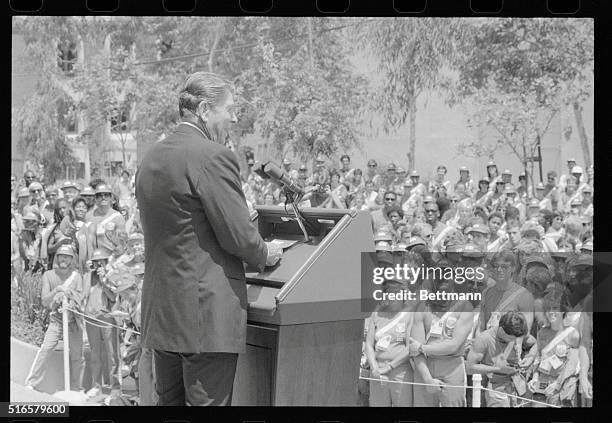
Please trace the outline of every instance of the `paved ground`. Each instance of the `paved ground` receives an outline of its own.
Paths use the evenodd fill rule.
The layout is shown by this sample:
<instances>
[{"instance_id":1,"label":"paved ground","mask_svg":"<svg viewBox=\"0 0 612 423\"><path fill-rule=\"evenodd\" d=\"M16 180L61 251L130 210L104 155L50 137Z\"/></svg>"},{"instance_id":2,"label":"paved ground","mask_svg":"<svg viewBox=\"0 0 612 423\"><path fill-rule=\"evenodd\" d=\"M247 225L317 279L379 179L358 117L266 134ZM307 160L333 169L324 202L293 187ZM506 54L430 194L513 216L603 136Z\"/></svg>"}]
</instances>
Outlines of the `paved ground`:
<instances>
[{"instance_id":1,"label":"paved ground","mask_svg":"<svg viewBox=\"0 0 612 423\"><path fill-rule=\"evenodd\" d=\"M28 389L23 386L11 381L10 384L10 402L62 402L62 400L44 392L40 392Z\"/></svg>"},{"instance_id":2,"label":"paved ground","mask_svg":"<svg viewBox=\"0 0 612 423\"><path fill-rule=\"evenodd\" d=\"M50 394L29 389L13 381L10 381L10 402L63 402L63 400ZM104 400L110 393L110 388L104 387L101 394L93 398L88 399L86 406L104 406ZM136 395L136 391L132 389L128 382L124 390L124 393L129 396Z\"/></svg>"}]
</instances>

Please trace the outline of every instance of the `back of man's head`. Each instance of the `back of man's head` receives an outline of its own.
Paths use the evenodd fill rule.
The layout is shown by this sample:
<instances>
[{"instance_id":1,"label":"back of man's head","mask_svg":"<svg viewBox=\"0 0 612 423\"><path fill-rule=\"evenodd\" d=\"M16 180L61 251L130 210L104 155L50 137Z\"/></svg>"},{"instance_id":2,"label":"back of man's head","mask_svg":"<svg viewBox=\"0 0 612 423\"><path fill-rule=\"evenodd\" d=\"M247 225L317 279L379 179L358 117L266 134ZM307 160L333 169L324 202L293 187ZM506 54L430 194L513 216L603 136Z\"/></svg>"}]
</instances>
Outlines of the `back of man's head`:
<instances>
[{"instance_id":1,"label":"back of man's head","mask_svg":"<svg viewBox=\"0 0 612 423\"><path fill-rule=\"evenodd\" d=\"M225 97L229 91L230 87L229 83L219 76L215 74L206 72L196 72L188 77L179 95L179 113L182 118L186 109L195 113L199 104L204 101L210 107L220 103Z\"/></svg>"}]
</instances>

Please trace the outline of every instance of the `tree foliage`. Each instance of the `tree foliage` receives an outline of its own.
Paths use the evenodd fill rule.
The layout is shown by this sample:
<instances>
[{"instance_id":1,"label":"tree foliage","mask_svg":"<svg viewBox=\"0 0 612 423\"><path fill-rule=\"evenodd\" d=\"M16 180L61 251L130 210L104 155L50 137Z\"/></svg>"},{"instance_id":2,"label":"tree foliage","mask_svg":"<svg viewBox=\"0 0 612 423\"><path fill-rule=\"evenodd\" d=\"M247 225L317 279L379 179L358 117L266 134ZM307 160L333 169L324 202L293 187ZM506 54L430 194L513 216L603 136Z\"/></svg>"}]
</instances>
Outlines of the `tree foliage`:
<instances>
[{"instance_id":1,"label":"tree foliage","mask_svg":"<svg viewBox=\"0 0 612 423\"><path fill-rule=\"evenodd\" d=\"M279 52L276 47L278 43L268 42L258 47L257 51L262 57L262 66L250 72L249 79L257 81L257 88L253 91L257 113L256 122L265 138L270 139L276 151L282 154L290 152L303 159L318 154L330 156L339 151L347 151L358 144L358 128L361 121L360 112L364 103L367 86L366 80L355 73L348 60L343 35L333 28L338 27L332 20L317 19L311 22L312 41L292 48L282 44ZM308 31L305 17L291 27L300 28L302 33Z\"/></svg>"},{"instance_id":2,"label":"tree foliage","mask_svg":"<svg viewBox=\"0 0 612 423\"><path fill-rule=\"evenodd\" d=\"M199 69L219 73L234 85L236 101L239 106L240 123L233 129L232 136L237 144L246 135L256 132L270 140L275 152L280 155L290 151L303 157L321 152L330 155L339 150L345 151L356 145L359 110L364 102L365 80L355 74L349 63L346 34L342 30L342 19L331 19L228 17L205 18L179 17L114 17L76 18L50 17L23 20L20 30L25 36L29 55L37 67L48 73L49 77L41 80L32 101L39 97L44 86L55 87L55 95L69 97L85 120L81 141L87 143L94 158L107 147L104 132L110 122L119 123L118 113L125 109L131 111L119 134L130 133L138 139L152 142L170 131L178 119L176 97L187 75ZM57 67L57 40L74 41L76 35L87 41L86 59L74 64L70 79ZM32 118L19 126L25 143L44 151L40 144L31 144L31 132L53 134L54 140L62 138L61 127L54 133ZM46 120L53 120L54 108L46 108ZM108 35L113 45L109 52L103 46Z\"/></svg>"},{"instance_id":3,"label":"tree foliage","mask_svg":"<svg viewBox=\"0 0 612 423\"><path fill-rule=\"evenodd\" d=\"M463 152L471 151L476 155L484 154L491 155L495 148L501 145L509 147L523 164L531 162L540 140L549 128L551 122L562 108L574 103L584 101L592 91L593 53L593 21L584 19L479 19L465 22L470 29L461 41L463 54L458 56L455 65L459 72L458 82L450 98L450 103L467 103L472 111L470 118L471 124L480 128L493 128L497 135L495 144L483 149L482 142L461 146Z\"/></svg>"},{"instance_id":4,"label":"tree foliage","mask_svg":"<svg viewBox=\"0 0 612 423\"><path fill-rule=\"evenodd\" d=\"M360 44L376 59L382 80L380 89L374 96L371 103L375 111L381 112L384 119L384 128L386 132L394 131L405 124L410 116L410 167L414 168L416 135L415 128L416 102L422 92L433 89L442 89L448 85L449 77L448 72L452 63L458 52L458 40L464 36L465 27L459 20L452 18L420 18L416 19L394 18L379 18L358 27L355 32Z\"/></svg>"}]
</instances>

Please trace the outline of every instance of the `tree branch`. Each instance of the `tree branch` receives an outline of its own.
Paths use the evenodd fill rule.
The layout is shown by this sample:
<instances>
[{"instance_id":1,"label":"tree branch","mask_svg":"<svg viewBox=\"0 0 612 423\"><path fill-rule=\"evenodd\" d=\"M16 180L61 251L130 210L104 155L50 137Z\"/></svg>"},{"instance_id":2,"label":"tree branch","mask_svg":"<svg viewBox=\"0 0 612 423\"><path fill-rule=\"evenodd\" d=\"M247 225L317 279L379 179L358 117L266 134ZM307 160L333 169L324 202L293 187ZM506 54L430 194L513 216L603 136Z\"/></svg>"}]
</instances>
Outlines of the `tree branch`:
<instances>
[{"instance_id":1,"label":"tree branch","mask_svg":"<svg viewBox=\"0 0 612 423\"><path fill-rule=\"evenodd\" d=\"M516 149L516 148L508 138L494 123L490 123L490 124L503 138L508 145L519 159L522 162L524 162L524 159Z\"/></svg>"}]
</instances>

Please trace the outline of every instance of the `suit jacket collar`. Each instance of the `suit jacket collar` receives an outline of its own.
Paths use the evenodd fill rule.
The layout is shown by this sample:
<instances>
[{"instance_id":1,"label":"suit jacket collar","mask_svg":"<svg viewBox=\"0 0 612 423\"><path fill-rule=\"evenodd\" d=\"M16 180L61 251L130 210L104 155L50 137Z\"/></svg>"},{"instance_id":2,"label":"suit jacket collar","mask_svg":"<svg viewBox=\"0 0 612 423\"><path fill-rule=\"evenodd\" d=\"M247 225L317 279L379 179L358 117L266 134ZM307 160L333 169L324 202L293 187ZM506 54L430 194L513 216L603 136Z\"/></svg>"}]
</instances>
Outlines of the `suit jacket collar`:
<instances>
[{"instance_id":1,"label":"suit jacket collar","mask_svg":"<svg viewBox=\"0 0 612 423\"><path fill-rule=\"evenodd\" d=\"M181 122L178 126L177 128L177 132L188 133L194 134L208 141L212 141L212 140L206 133L194 124L190 122L189 123L185 122Z\"/></svg>"}]
</instances>

